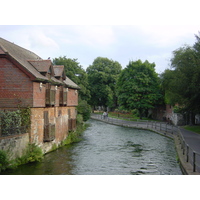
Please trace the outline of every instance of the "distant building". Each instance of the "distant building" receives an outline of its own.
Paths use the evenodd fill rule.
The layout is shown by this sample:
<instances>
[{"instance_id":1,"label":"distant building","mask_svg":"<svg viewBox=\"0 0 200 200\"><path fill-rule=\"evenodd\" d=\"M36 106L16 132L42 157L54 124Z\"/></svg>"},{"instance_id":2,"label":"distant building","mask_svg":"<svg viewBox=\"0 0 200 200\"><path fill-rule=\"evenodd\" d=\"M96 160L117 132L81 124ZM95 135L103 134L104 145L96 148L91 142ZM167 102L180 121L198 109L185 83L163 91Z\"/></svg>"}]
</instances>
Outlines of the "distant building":
<instances>
[{"instance_id":1,"label":"distant building","mask_svg":"<svg viewBox=\"0 0 200 200\"><path fill-rule=\"evenodd\" d=\"M174 113L174 107L168 104L164 105L166 104L162 105L158 105L154 107L156 108L152 109L151 110L152 118L158 120L166 121L168 123L176 125L184 125L185 123L183 117L183 115L178 113Z\"/></svg>"}]
</instances>

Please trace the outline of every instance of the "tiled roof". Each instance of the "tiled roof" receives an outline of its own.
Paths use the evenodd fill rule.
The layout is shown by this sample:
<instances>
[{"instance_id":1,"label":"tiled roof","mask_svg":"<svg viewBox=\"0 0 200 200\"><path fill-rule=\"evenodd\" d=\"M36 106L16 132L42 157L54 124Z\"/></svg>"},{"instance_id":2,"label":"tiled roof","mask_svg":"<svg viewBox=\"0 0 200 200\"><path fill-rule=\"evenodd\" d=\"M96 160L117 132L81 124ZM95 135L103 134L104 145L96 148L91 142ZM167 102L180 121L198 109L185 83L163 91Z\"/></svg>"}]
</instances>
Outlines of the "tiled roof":
<instances>
[{"instance_id":1,"label":"tiled roof","mask_svg":"<svg viewBox=\"0 0 200 200\"><path fill-rule=\"evenodd\" d=\"M35 80L46 81L50 80L39 72L48 72L50 68L52 65L51 60L44 60L34 53L28 50L8 41L2 38L0 38L0 54L7 54L9 55L16 61L27 71L34 77L35 77ZM63 84L63 83L69 87L79 89L81 88L77 85L71 80L64 75L66 78L63 82L55 78L56 77L61 77L63 74L64 70L64 66L53 66L53 71L51 72L54 77L53 78L52 76L50 81L52 81L55 83Z\"/></svg>"},{"instance_id":2,"label":"tiled roof","mask_svg":"<svg viewBox=\"0 0 200 200\"><path fill-rule=\"evenodd\" d=\"M5 53L1 47L0 48L0 54L5 54Z\"/></svg>"},{"instance_id":3,"label":"tiled roof","mask_svg":"<svg viewBox=\"0 0 200 200\"><path fill-rule=\"evenodd\" d=\"M55 75L55 77L61 77L63 75L64 69L64 65L54 65L53 67ZM80 89L81 88L70 79L64 75L65 79L64 81L63 79L63 81L67 87L76 88L76 89Z\"/></svg>"},{"instance_id":4,"label":"tiled roof","mask_svg":"<svg viewBox=\"0 0 200 200\"><path fill-rule=\"evenodd\" d=\"M53 66L54 72L56 77L61 77L64 71L64 65L55 65Z\"/></svg>"},{"instance_id":5,"label":"tiled roof","mask_svg":"<svg viewBox=\"0 0 200 200\"><path fill-rule=\"evenodd\" d=\"M51 81L53 81L56 85L56 83L59 84L63 85L63 82L59 80L54 77L51 77Z\"/></svg>"},{"instance_id":6,"label":"tiled roof","mask_svg":"<svg viewBox=\"0 0 200 200\"><path fill-rule=\"evenodd\" d=\"M79 89L81 88L70 79L67 77L66 76L66 80L63 81L67 86L73 88Z\"/></svg>"},{"instance_id":7,"label":"tiled roof","mask_svg":"<svg viewBox=\"0 0 200 200\"><path fill-rule=\"evenodd\" d=\"M6 40L2 38L0 38L0 46L6 54L8 54L22 66L29 72L37 79L48 80L48 79L44 76L28 62L28 60L42 60L39 56L32 52L17 45Z\"/></svg>"},{"instance_id":8,"label":"tiled roof","mask_svg":"<svg viewBox=\"0 0 200 200\"><path fill-rule=\"evenodd\" d=\"M39 72L48 72L50 67L52 63L51 64L51 60L31 60L27 62L31 63L31 65L35 67Z\"/></svg>"}]
</instances>

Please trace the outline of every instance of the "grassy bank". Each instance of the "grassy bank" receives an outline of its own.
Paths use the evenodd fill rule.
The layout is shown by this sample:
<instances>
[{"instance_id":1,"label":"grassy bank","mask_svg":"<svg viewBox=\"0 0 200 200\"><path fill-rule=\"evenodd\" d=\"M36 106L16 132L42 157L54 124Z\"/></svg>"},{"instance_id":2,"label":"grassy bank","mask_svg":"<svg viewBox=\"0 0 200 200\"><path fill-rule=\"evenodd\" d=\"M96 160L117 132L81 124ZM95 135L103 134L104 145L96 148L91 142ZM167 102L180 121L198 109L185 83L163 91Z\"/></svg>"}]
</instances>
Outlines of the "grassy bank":
<instances>
[{"instance_id":1,"label":"grassy bank","mask_svg":"<svg viewBox=\"0 0 200 200\"><path fill-rule=\"evenodd\" d=\"M199 125L191 126L187 125L187 126L182 127L187 130L192 131L196 133L200 134L200 126Z\"/></svg>"},{"instance_id":2,"label":"grassy bank","mask_svg":"<svg viewBox=\"0 0 200 200\"><path fill-rule=\"evenodd\" d=\"M69 132L68 136L63 142L62 140L61 146L62 146L73 143L78 142L81 140L81 136L84 131L86 130L89 125L90 124L84 123L80 124L78 124L77 127L76 131L73 131Z\"/></svg>"},{"instance_id":3,"label":"grassy bank","mask_svg":"<svg viewBox=\"0 0 200 200\"><path fill-rule=\"evenodd\" d=\"M41 160L43 159L43 155L42 150L41 148L34 144L28 144L26 149L23 155L23 156L17 158L13 160L9 160L9 153L5 151L1 150L0 151L0 172L7 169L13 169L17 168L17 166L25 164L32 162L42 161Z\"/></svg>"}]
</instances>

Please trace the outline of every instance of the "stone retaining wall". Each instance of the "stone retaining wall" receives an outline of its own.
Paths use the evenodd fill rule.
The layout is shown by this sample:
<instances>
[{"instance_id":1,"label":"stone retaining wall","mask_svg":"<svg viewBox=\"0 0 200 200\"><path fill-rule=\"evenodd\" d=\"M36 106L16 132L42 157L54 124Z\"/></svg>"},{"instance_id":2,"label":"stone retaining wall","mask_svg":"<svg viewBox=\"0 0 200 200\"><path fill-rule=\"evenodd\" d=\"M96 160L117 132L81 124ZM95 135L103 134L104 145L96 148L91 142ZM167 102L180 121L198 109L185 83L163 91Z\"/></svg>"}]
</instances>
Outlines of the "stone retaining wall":
<instances>
[{"instance_id":1,"label":"stone retaining wall","mask_svg":"<svg viewBox=\"0 0 200 200\"><path fill-rule=\"evenodd\" d=\"M29 134L27 133L19 135L14 135L5 137L1 137L0 140L0 150L2 150L8 153L8 156L9 160L12 160L22 156L29 143Z\"/></svg>"}]
</instances>

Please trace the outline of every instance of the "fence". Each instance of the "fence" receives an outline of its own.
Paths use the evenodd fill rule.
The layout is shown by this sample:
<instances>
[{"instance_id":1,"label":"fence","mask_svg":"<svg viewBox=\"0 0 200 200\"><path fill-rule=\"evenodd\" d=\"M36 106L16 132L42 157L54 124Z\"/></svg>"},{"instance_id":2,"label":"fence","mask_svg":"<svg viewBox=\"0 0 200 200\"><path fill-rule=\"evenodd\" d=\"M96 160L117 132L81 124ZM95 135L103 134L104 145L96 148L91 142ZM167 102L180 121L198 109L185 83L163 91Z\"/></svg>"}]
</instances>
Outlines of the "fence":
<instances>
[{"instance_id":1,"label":"fence","mask_svg":"<svg viewBox=\"0 0 200 200\"><path fill-rule=\"evenodd\" d=\"M197 152L192 149L185 140L180 130L178 136L181 147L182 153L186 162L190 163L192 166L193 172L200 172L200 153Z\"/></svg>"},{"instance_id":2,"label":"fence","mask_svg":"<svg viewBox=\"0 0 200 200\"><path fill-rule=\"evenodd\" d=\"M111 124L124 126L131 127L142 128L147 129L156 130L160 132L161 132L166 135L167 133L170 134L178 134L178 127L171 124L169 124L165 122L161 122L146 120L136 120L138 121L123 120L116 118L105 117L101 115L93 114L92 113L91 118L101 120Z\"/></svg>"},{"instance_id":3,"label":"fence","mask_svg":"<svg viewBox=\"0 0 200 200\"><path fill-rule=\"evenodd\" d=\"M141 128L153 130L157 131L163 134L173 138L174 135L176 135L179 139L181 146L182 153L184 157L186 162L190 163L192 166L193 172L200 172L200 153L195 152L187 143L184 138L179 127L171 124L169 124L166 122L161 122L146 120L141 120L133 121L123 120L116 118L105 117L101 115L96 114L92 114L91 117L91 118L100 120L111 124L124 126L129 127Z\"/></svg>"}]
</instances>

